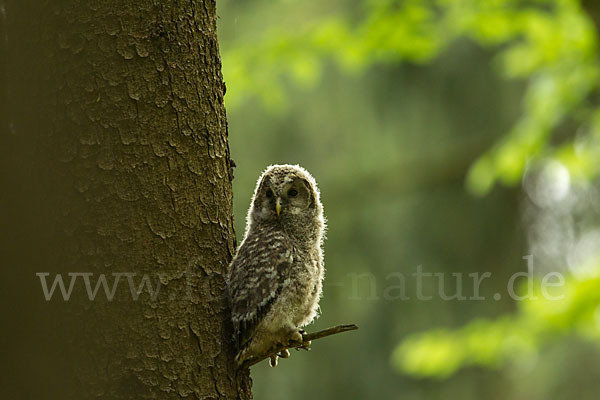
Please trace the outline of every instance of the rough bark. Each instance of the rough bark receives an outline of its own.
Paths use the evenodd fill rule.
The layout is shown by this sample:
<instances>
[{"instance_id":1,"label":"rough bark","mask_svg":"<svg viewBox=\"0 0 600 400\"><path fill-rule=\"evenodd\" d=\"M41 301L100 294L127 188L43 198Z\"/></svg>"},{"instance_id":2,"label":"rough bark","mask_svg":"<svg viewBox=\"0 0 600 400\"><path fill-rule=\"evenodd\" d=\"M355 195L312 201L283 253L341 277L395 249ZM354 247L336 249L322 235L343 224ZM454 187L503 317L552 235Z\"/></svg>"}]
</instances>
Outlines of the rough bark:
<instances>
[{"instance_id":1,"label":"rough bark","mask_svg":"<svg viewBox=\"0 0 600 400\"><path fill-rule=\"evenodd\" d=\"M12 328L5 333L4 343L12 343L5 363L12 371L2 395L8 398L207 399L251 398L249 372L235 372L224 277L235 247L232 213L232 165L228 147L223 85L216 33L215 1L72 0L34 1L0 1L2 53L2 188L3 223L3 282L14 282L6 292L6 314ZM114 273L137 274L121 276L114 300L108 301L102 287L92 302L87 295L83 275L76 276L71 300L64 302L57 288L51 301L45 301L38 272L49 272L48 286L59 272L69 284L68 272L85 272L94 289L100 274L105 274L110 287L115 281ZM160 283L159 295L153 299L146 288L135 301L129 287L129 278L139 287L145 273L154 288Z\"/></svg>"}]
</instances>

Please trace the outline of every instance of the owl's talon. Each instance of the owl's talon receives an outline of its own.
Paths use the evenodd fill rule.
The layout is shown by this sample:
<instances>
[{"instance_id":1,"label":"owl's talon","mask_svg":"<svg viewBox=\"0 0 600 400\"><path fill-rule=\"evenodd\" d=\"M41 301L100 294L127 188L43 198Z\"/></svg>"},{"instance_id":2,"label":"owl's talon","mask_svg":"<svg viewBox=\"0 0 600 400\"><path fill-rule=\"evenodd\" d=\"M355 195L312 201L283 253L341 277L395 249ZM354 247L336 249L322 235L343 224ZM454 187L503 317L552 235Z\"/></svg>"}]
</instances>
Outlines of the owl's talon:
<instances>
[{"instance_id":1,"label":"owl's talon","mask_svg":"<svg viewBox=\"0 0 600 400\"><path fill-rule=\"evenodd\" d=\"M301 344L303 345L298 348L303 349L310 352L311 349L311 341L305 341Z\"/></svg>"},{"instance_id":2,"label":"owl's talon","mask_svg":"<svg viewBox=\"0 0 600 400\"><path fill-rule=\"evenodd\" d=\"M295 347L294 347L296 351L303 350L310 351L311 349L311 341L302 341L301 344Z\"/></svg>"},{"instance_id":3,"label":"owl's talon","mask_svg":"<svg viewBox=\"0 0 600 400\"><path fill-rule=\"evenodd\" d=\"M288 340L288 345L292 346L292 345L303 342L303 336L299 331L295 330L293 331L292 331Z\"/></svg>"},{"instance_id":4,"label":"owl's talon","mask_svg":"<svg viewBox=\"0 0 600 400\"><path fill-rule=\"evenodd\" d=\"M275 354L275 355L270 356L270 358L269 363L272 368L275 368L277 366L278 362L278 355Z\"/></svg>"},{"instance_id":5,"label":"owl's talon","mask_svg":"<svg viewBox=\"0 0 600 400\"><path fill-rule=\"evenodd\" d=\"M283 349L285 350L280 351L277 355L282 358L289 358L291 354L290 353L288 349Z\"/></svg>"}]
</instances>

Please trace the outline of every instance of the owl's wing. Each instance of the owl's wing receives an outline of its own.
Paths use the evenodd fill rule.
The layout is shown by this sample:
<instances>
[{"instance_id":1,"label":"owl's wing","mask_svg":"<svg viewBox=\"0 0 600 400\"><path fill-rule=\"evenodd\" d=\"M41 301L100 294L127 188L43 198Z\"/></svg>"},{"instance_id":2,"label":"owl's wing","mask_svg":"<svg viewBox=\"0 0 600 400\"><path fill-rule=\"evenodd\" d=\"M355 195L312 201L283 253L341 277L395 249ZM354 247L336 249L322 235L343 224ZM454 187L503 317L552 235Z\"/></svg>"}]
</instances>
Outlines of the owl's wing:
<instances>
[{"instance_id":1,"label":"owl's wing","mask_svg":"<svg viewBox=\"0 0 600 400\"><path fill-rule=\"evenodd\" d=\"M244 348L252 337L258 325L279 295L286 282L293 260L293 248L283 240L266 240L258 238L253 239L249 237L241 246L236 257L232 263L229 285L235 341L238 351Z\"/></svg>"}]
</instances>

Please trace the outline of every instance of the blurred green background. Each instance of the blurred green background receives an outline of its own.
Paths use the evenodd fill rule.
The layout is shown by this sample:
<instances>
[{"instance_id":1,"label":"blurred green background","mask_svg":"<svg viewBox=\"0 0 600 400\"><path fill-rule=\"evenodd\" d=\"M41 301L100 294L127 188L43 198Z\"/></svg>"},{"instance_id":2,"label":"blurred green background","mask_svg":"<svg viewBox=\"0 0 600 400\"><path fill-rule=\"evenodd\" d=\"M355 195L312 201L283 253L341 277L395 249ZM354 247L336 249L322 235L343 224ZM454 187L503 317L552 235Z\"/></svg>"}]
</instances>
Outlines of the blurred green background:
<instances>
[{"instance_id":1,"label":"blurred green background","mask_svg":"<svg viewBox=\"0 0 600 400\"><path fill-rule=\"evenodd\" d=\"M597 399L600 392L600 189L597 177L600 166L600 132L598 34L591 17L597 4L584 9L578 0L425 0L241 1L224 0L219 3L219 31L232 155L237 165L234 184L237 237L242 238L246 212L257 176L271 163L298 163L310 170L319 183L329 227L325 250L326 275L321 317L307 330L312 331L343 323L357 323L361 330L314 342L311 353L297 352L272 370L266 361L252 368L256 399ZM525 276L516 280L520 301L510 297L507 288L513 274L527 271L526 255L533 255L532 293ZM541 292L543 276L559 271L565 284ZM477 300L471 274L492 274L481 283ZM437 276L423 278L420 289L413 274L419 269ZM465 299L447 299L460 290ZM418 299L420 292L431 300Z\"/></svg>"}]
</instances>

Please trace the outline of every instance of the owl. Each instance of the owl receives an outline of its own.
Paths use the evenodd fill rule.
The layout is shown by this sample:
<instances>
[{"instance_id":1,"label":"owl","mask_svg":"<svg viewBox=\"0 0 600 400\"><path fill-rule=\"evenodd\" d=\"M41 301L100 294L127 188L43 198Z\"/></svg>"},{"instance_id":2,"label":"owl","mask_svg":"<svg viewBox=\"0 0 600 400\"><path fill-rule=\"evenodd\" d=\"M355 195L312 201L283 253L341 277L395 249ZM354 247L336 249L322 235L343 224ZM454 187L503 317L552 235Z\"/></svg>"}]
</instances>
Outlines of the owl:
<instances>
[{"instance_id":1,"label":"owl","mask_svg":"<svg viewBox=\"0 0 600 400\"><path fill-rule=\"evenodd\" d=\"M310 323L318 314L324 274L322 244L324 239L325 219L316 182L309 172L297 165L274 165L267 168L258 180L248 213L245 235L230 265L228 283L235 343L237 349L236 362L238 367L251 357L263 354L278 345L302 340L302 327ZM272 367L277 366L277 355L271 357L270 363ZM278 353L280 357L289 357L289 350Z\"/></svg>"}]
</instances>

